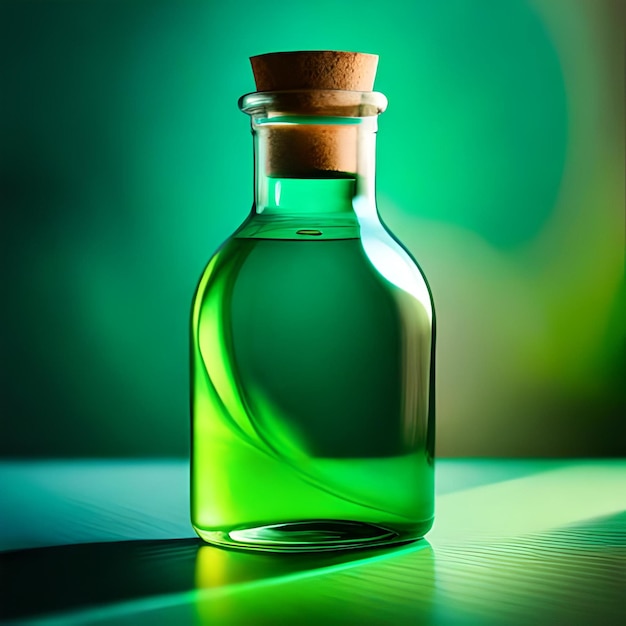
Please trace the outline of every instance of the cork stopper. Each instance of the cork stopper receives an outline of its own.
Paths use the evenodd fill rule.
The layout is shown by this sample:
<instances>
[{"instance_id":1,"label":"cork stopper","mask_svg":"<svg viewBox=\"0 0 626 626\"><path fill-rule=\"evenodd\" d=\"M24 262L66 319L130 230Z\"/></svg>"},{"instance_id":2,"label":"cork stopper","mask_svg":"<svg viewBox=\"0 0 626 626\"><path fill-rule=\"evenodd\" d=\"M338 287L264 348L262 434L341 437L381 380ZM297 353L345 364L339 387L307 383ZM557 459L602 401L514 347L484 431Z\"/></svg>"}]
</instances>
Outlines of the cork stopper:
<instances>
[{"instance_id":1,"label":"cork stopper","mask_svg":"<svg viewBox=\"0 0 626 626\"><path fill-rule=\"evenodd\" d=\"M373 54L335 51L301 51L272 53L251 57L251 63L256 83L257 91L276 91L300 89L329 89L359 91L372 91L379 57Z\"/></svg>"},{"instance_id":2,"label":"cork stopper","mask_svg":"<svg viewBox=\"0 0 626 626\"><path fill-rule=\"evenodd\" d=\"M378 62L378 55L350 52L330 51L275 52L250 58L258 92L308 90L300 99L302 110L288 112L292 114L307 113L324 104L325 94L320 90L372 91ZM301 125L280 125L268 129L265 160L267 174L272 176L299 177L326 175L330 173L353 173L357 171L357 149L358 129L357 125L325 124L321 116L318 123Z\"/></svg>"}]
</instances>

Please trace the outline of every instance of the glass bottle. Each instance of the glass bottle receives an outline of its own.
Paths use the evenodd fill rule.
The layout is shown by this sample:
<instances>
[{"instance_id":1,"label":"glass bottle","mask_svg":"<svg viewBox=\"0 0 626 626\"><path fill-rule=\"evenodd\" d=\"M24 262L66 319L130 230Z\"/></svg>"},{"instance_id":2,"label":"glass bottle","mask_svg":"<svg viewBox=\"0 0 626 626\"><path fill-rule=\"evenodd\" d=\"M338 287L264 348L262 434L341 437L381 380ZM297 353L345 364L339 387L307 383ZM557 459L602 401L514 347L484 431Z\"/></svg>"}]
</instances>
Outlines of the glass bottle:
<instances>
[{"instance_id":1,"label":"glass bottle","mask_svg":"<svg viewBox=\"0 0 626 626\"><path fill-rule=\"evenodd\" d=\"M326 89L256 92L240 98L240 108L251 117L254 142L255 192L252 213L211 259L200 280L193 302L191 329L192 454L191 459L191 514L193 527L204 541L224 546L271 551L327 550L396 543L422 537L432 525L434 493L434 311L428 286L415 261L380 222L375 199L375 141L378 115L388 104L382 93Z\"/></svg>"}]
</instances>

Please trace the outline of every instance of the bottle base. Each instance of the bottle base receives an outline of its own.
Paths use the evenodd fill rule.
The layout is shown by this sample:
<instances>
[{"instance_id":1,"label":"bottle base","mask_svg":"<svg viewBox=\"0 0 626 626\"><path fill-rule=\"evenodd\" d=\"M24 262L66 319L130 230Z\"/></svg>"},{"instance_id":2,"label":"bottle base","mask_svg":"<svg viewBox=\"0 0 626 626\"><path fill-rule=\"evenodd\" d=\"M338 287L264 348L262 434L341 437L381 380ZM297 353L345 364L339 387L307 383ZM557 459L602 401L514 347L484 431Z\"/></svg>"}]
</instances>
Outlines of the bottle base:
<instances>
[{"instance_id":1,"label":"bottle base","mask_svg":"<svg viewBox=\"0 0 626 626\"><path fill-rule=\"evenodd\" d=\"M357 549L402 543L422 538L432 524L431 519L409 532L398 532L373 524L362 522L327 520L313 520L311 521L299 521L226 531L222 530L209 531L194 527L197 534L208 543L223 547L248 550L278 552L311 552L352 549Z\"/></svg>"}]
</instances>

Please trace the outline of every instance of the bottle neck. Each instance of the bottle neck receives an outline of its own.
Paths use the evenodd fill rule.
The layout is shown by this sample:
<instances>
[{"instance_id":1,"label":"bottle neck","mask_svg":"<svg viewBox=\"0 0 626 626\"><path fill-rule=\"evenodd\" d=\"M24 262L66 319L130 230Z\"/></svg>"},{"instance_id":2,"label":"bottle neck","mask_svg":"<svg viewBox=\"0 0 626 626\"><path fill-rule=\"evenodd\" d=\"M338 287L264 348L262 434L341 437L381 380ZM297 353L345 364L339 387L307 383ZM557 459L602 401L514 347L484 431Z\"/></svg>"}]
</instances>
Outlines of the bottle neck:
<instances>
[{"instance_id":1,"label":"bottle neck","mask_svg":"<svg viewBox=\"0 0 626 626\"><path fill-rule=\"evenodd\" d=\"M279 218L313 216L319 218L376 218L375 185L375 155L377 120L375 116L359 118L291 117L253 118L252 125L254 141L255 191L253 214Z\"/></svg>"}]
</instances>

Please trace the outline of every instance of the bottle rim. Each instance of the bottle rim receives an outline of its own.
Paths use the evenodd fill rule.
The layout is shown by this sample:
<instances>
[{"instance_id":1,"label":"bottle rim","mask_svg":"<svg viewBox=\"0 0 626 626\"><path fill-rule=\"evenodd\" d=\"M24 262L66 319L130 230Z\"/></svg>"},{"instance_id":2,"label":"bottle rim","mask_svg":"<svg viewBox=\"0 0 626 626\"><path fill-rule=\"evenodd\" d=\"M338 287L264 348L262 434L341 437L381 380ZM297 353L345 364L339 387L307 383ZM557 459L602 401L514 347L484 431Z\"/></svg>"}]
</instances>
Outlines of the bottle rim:
<instances>
[{"instance_id":1,"label":"bottle rim","mask_svg":"<svg viewBox=\"0 0 626 626\"><path fill-rule=\"evenodd\" d=\"M253 117L261 117L268 118L287 115L306 115L328 117L341 117L356 118L377 116L386 110L388 101L385 95L379 92L371 91L362 92L358 91L321 89L301 89L295 90L253 92L244 95L239 99L238 104L241 111Z\"/></svg>"}]
</instances>

